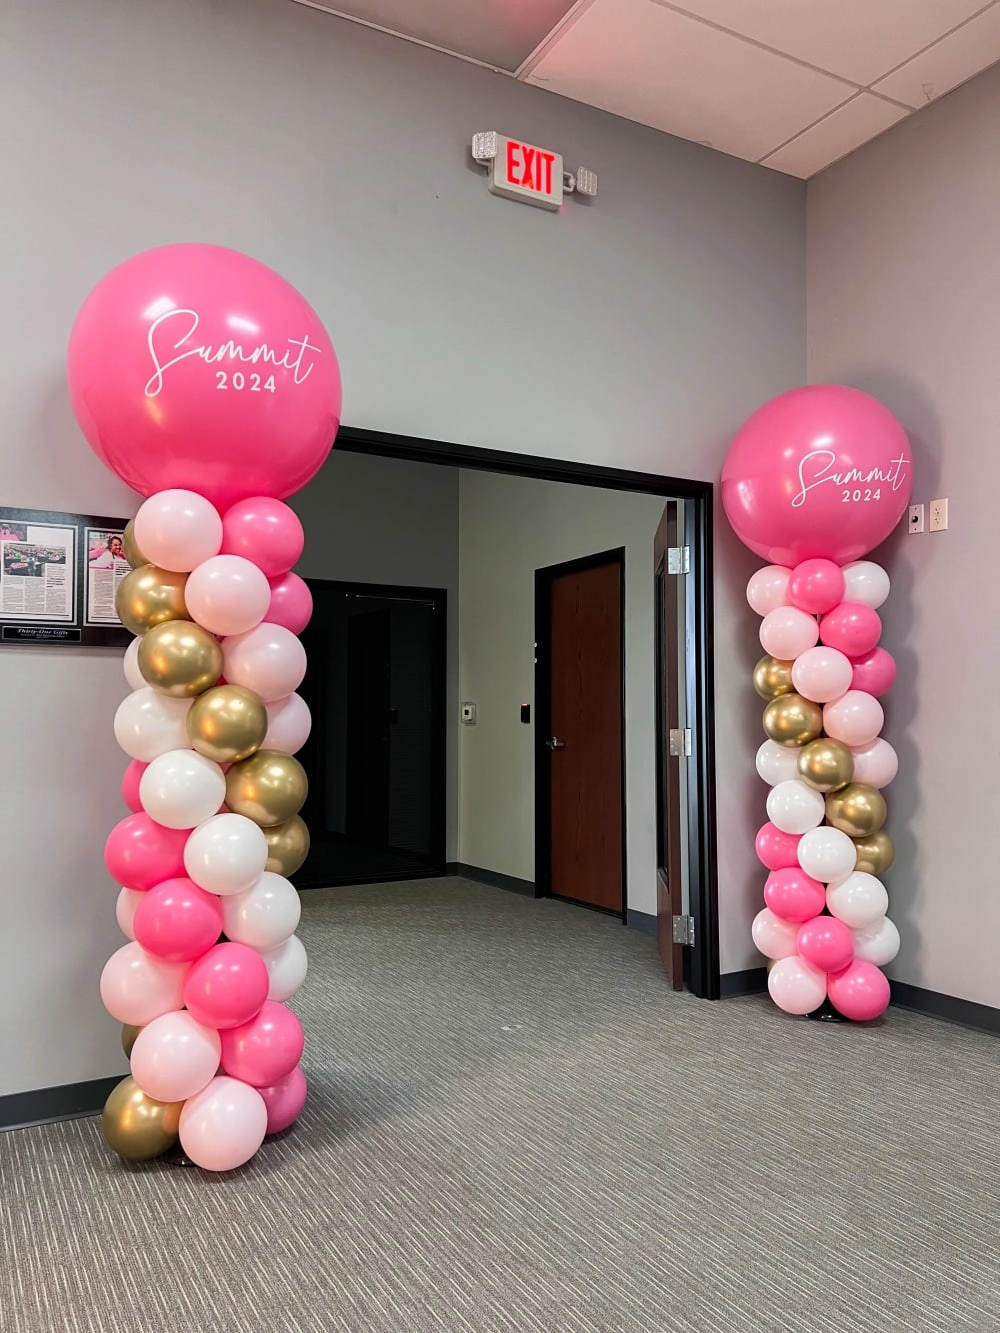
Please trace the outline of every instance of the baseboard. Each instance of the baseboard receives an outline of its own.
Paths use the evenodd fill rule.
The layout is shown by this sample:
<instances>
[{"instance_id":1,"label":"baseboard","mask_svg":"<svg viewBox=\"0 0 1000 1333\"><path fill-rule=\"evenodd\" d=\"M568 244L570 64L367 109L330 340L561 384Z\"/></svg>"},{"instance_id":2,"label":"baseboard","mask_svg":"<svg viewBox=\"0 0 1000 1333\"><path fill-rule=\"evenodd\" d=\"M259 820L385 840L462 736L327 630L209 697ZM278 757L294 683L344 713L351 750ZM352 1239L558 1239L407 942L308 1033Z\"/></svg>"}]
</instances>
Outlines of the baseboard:
<instances>
[{"instance_id":1,"label":"baseboard","mask_svg":"<svg viewBox=\"0 0 1000 1333\"><path fill-rule=\"evenodd\" d=\"M891 980L892 1005L983 1032L1000 1035L1000 1009L959 998L942 994L903 982Z\"/></svg>"},{"instance_id":2,"label":"baseboard","mask_svg":"<svg viewBox=\"0 0 1000 1333\"><path fill-rule=\"evenodd\" d=\"M537 897L535 882L525 880L457 862L447 864L446 872L449 876L466 878L476 882L532 897Z\"/></svg>"},{"instance_id":3,"label":"baseboard","mask_svg":"<svg viewBox=\"0 0 1000 1333\"><path fill-rule=\"evenodd\" d=\"M756 994L767 990L767 972L765 967L759 967L720 975L720 998L724 999L747 995Z\"/></svg>"},{"instance_id":4,"label":"baseboard","mask_svg":"<svg viewBox=\"0 0 1000 1333\"><path fill-rule=\"evenodd\" d=\"M35 1125L93 1115L101 1111L110 1093L125 1075L120 1074L112 1077L0 1096L0 1131L19 1129Z\"/></svg>"},{"instance_id":5,"label":"baseboard","mask_svg":"<svg viewBox=\"0 0 1000 1333\"><path fill-rule=\"evenodd\" d=\"M628 927L649 935L656 936L657 932L657 919L655 915L628 908L626 915L626 923Z\"/></svg>"}]
</instances>

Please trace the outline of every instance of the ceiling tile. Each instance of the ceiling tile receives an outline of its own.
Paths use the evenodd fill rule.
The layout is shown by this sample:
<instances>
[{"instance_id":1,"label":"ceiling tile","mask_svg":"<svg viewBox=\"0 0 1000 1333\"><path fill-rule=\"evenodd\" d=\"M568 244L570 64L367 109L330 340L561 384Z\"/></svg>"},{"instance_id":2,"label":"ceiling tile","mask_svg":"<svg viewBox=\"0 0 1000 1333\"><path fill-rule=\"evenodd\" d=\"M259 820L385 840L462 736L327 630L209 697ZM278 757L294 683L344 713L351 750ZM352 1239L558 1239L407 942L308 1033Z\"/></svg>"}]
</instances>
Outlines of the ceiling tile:
<instances>
[{"instance_id":1,"label":"ceiling tile","mask_svg":"<svg viewBox=\"0 0 1000 1333\"><path fill-rule=\"evenodd\" d=\"M856 97L776 151L763 159L764 165L794 176L806 179L847 154L910 114L903 108L866 93L859 93Z\"/></svg>"},{"instance_id":2,"label":"ceiling tile","mask_svg":"<svg viewBox=\"0 0 1000 1333\"><path fill-rule=\"evenodd\" d=\"M574 0L479 0L478 4L465 0L333 0L322 4L309 0L315 5L346 17L356 19L511 72L519 67L572 7Z\"/></svg>"},{"instance_id":3,"label":"ceiling tile","mask_svg":"<svg viewBox=\"0 0 1000 1333\"><path fill-rule=\"evenodd\" d=\"M851 96L849 86L647 0L596 0L533 67L527 81L626 118L755 161Z\"/></svg>"},{"instance_id":4,"label":"ceiling tile","mask_svg":"<svg viewBox=\"0 0 1000 1333\"><path fill-rule=\"evenodd\" d=\"M985 0L676 0L675 7L703 18L862 85L868 85L983 8Z\"/></svg>"},{"instance_id":5,"label":"ceiling tile","mask_svg":"<svg viewBox=\"0 0 1000 1333\"><path fill-rule=\"evenodd\" d=\"M916 107L922 106L946 93L1000 59L1000 3L995 5L875 85L877 91Z\"/></svg>"}]
</instances>

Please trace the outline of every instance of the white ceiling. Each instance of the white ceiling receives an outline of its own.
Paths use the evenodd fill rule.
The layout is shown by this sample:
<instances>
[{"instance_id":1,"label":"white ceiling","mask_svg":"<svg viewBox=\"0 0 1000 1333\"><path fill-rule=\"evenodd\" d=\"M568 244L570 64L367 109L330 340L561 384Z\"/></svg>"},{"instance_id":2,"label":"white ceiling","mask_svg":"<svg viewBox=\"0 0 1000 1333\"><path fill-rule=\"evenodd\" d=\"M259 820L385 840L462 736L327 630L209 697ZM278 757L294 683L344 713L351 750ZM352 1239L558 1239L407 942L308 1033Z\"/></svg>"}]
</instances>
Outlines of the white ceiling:
<instances>
[{"instance_id":1,"label":"white ceiling","mask_svg":"<svg viewBox=\"0 0 1000 1333\"><path fill-rule=\"evenodd\" d=\"M715 0L473 0L295 0L339 16L464 59L637 122L806 179L1000 59L1000 0Z\"/></svg>"}]
</instances>

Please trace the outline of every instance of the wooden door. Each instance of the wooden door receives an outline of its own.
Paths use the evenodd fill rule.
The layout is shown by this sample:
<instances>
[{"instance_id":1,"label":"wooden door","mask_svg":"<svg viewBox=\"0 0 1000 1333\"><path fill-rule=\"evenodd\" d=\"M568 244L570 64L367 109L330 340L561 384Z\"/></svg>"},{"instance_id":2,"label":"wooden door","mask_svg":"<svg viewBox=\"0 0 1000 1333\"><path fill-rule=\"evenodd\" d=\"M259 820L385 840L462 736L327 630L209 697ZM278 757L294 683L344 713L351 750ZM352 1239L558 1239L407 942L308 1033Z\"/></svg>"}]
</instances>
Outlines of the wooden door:
<instances>
[{"instance_id":1,"label":"wooden door","mask_svg":"<svg viewBox=\"0 0 1000 1333\"><path fill-rule=\"evenodd\" d=\"M553 895L621 913L624 908L623 829L623 555L616 554L600 563L552 574L550 585L551 609L549 644L550 682L549 736L543 738L549 752L550 866L549 888Z\"/></svg>"},{"instance_id":2,"label":"wooden door","mask_svg":"<svg viewBox=\"0 0 1000 1333\"><path fill-rule=\"evenodd\" d=\"M674 942L674 918L681 916L683 910L680 788L678 766L684 758L671 754L670 734L679 730L680 717L678 629L678 576L669 570L669 551L678 547L678 504L672 500L666 506L654 539L654 591L656 730L657 860L657 936L659 950L668 979L675 990L683 989L683 944Z\"/></svg>"},{"instance_id":3,"label":"wooden door","mask_svg":"<svg viewBox=\"0 0 1000 1333\"><path fill-rule=\"evenodd\" d=\"M390 754L390 612L383 609L352 616L348 623L346 760L347 764L346 808L346 833L351 840L372 847L389 846Z\"/></svg>"}]
</instances>

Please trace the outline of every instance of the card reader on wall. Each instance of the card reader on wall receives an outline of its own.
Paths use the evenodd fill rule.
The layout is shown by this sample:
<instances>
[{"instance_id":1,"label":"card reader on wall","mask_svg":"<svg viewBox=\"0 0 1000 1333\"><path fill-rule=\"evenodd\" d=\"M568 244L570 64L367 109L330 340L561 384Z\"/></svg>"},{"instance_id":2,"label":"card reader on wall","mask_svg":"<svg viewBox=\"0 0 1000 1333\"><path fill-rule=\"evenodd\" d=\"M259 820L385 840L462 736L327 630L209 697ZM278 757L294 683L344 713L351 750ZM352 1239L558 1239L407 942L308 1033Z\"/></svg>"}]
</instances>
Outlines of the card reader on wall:
<instances>
[{"instance_id":1,"label":"card reader on wall","mask_svg":"<svg viewBox=\"0 0 1000 1333\"><path fill-rule=\"evenodd\" d=\"M463 725L472 726L476 725L477 721L477 707L475 703L466 702L461 704L461 721Z\"/></svg>"}]
</instances>

